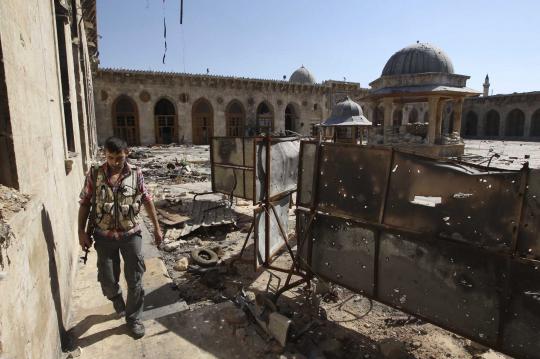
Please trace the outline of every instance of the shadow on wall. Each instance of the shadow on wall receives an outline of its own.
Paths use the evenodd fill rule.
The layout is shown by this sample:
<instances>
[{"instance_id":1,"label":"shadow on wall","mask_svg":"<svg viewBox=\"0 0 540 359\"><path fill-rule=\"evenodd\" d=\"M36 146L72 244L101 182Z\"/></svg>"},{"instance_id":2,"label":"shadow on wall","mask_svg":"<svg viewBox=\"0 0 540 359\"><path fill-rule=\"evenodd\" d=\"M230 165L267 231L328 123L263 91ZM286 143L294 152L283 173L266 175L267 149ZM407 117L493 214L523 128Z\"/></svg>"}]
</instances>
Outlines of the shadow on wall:
<instances>
[{"instance_id":1,"label":"shadow on wall","mask_svg":"<svg viewBox=\"0 0 540 359\"><path fill-rule=\"evenodd\" d=\"M60 339L61 341L61 346L63 351L70 349L69 341L63 320L60 286L56 259L55 254L56 249L52 225L49 214L45 207L42 208L41 215L42 229L47 247L51 293L55 308Z\"/></svg>"}]
</instances>

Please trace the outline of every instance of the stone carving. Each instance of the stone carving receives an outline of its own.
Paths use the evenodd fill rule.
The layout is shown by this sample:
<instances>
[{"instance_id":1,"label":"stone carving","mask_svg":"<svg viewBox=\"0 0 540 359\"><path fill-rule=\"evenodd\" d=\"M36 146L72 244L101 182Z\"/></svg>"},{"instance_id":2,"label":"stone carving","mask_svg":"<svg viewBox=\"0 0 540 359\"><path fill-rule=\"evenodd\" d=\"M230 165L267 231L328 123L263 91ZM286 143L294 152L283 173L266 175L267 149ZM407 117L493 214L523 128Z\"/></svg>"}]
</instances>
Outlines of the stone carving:
<instances>
[{"instance_id":1,"label":"stone carving","mask_svg":"<svg viewBox=\"0 0 540 359\"><path fill-rule=\"evenodd\" d=\"M151 97L150 93L148 91L144 90L140 93L139 97L142 102L146 102L150 101Z\"/></svg>"}]
</instances>

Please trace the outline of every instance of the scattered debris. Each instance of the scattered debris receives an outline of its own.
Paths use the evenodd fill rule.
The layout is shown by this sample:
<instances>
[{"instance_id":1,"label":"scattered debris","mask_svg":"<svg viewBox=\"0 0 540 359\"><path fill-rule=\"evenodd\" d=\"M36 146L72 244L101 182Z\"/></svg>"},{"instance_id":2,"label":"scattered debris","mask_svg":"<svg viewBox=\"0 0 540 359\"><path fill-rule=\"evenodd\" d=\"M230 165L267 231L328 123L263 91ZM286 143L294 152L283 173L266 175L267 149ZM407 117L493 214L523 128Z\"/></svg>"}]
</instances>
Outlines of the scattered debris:
<instances>
[{"instance_id":1,"label":"scattered debris","mask_svg":"<svg viewBox=\"0 0 540 359\"><path fill-rule=\"evenodd\" d=\"M187 270L189 265L189 261L187 257L183 257L177 261L174 267L175 270L178 271L185 271Z\"/></svg>"},{"instance_id":2,"label":"scattered debris","mask_svg":"<svg viewBox=\"0 0 540 359\"><path fill-rule=\"evenodd\" d=\"M212 249L206 248L198 248L200 249L195 249L191 252L191 256L194 262L195 262L202 266L211 266L216 265L219 259L217 253L215 253Z\"/></svg>"},{"instance_id":3,"label":"scattered debris","mask_svg":"<svg viewBox=\"0 0 540 359\"><path fill-rule=\"evenodd\" d=\"M379 350L384 359L406 359L410 357L403 342L393 338L389 338L383 340L379 342Z\"/></svg>"}]
</instances>

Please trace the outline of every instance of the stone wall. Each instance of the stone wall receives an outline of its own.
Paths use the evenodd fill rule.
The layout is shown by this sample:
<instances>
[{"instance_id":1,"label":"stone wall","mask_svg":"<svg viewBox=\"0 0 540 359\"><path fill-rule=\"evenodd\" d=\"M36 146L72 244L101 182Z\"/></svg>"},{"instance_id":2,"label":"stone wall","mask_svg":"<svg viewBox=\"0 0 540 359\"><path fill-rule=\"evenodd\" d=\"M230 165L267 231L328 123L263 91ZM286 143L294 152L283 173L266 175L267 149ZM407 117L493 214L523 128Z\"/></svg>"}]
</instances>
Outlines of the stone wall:
<instances>
[{"instance_id":1,"label":"stone wall","mask_svg":"<svg viewBox=\"0 0 540 359\"><path fill-rule=\"evenodd\" d=\"M93 114L87 110L93 102L91 87L92 80L88 73L90 59L79 1L75 1L78 12L74 15L62 0L0 1L0 41L2 49L2 84L5 88L1 101L6 108L3 121L9 122L11 143L14 155L9 164L1 164L1 170L12 169L16 172L15 181L2 184L14 187L32 198L24 210L11 217L6 224L12 228L12 239L3 251L9 259L0 270L4 273L0 285L0 358L56 358L60 356L62 334L67 324L71 292L78 254L77 227L76 223L78 194L82 186L84 171L97 147L90 131L95 125ZM0 219L5 208L0 206ZM58 36L62 29L66 37Z\"/></svg>"},{"instance_id":2,"label":"stone wall","mask_svg":"<svg viewBox=\"0 0 540 359\"><path fill-rule=\"evenodd\" d=\"M296 132L306 135L310 133L312 124L319 123L329 116L334 94L355 93L361 90L358 83L344 83L340 86L333 82L332 86L323 84L297 84L280 81L173 73L163 73L139 71L102 69L98 71L94 84L98 138L100 143L113 134L113 104L119 96L126 95L135 102L138 116L140 143L145 145L156 143L154 108L156 103L162 98L166 98L174 104L177 116L178 135L176 141L191 143L193 139L192 132L192 114L193 106L198 99L207 99L213 108L214 136L226 136L226 109L228 104L235 100L241 103L246 114L246 127L255 126L257 108L261 102L266 102L274 113L274 131L278 133L285 131L285 108L290 104L294 107L297 117L295 125Z\"/></svg>"},{"instance_id":3,"label":"stone wall","mask_svg":"<svg viewBox=\"0 0 540 359\"><path fill-rule=\"evenodd\" d=\"M518 93L506 95L497 95L484 97L472 98L465 101L463 107L462 135L465 137L474 138L514 139L527 140L540 140L540 134L535 136L531 130L535 121L540 121L540 92L532 92L528 93ZM506 135L506 129L508 125L509 114L516 109L522 112L524 118L523 131L523 135L514 137L510 137ZM499 127L496 135L488 135L486 128L487 117L490 112L499 118ZM477 120L476 127L472 124L468 125L476 129L476 134L466 134L467 122L472 120L475 116Z\"/></svg>"}]
</instances>

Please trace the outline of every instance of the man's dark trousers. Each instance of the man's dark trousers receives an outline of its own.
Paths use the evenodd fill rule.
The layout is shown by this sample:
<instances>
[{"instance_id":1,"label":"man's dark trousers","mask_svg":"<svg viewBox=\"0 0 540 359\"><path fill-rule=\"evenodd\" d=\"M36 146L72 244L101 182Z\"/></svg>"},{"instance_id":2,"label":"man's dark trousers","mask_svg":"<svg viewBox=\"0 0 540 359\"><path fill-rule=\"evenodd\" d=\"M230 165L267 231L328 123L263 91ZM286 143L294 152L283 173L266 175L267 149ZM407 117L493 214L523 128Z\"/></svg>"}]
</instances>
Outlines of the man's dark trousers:
<instances>
[{"instance_id":1,"label":"man's dark trousers","mask_svg":"<svg viewBox=\"0 0 540 359\"><path fill-rule=\"evenodd\" d=\"M120 269L120 253L124 262L124 274L128 289L126 304L126 322L132 322L140 318L144 304L144 291L142 285L142 276L146 269L141 251L142 238L140 233L136 233L125 238L118 240L96 235L94 236L97 255L98 281L100 282L103 294L110 300L117 296L123 294L119 285Z\"/></svg>"}]
</instances>

